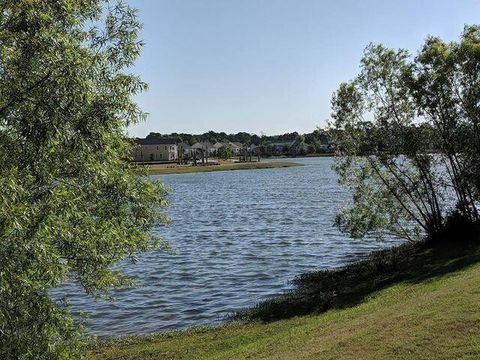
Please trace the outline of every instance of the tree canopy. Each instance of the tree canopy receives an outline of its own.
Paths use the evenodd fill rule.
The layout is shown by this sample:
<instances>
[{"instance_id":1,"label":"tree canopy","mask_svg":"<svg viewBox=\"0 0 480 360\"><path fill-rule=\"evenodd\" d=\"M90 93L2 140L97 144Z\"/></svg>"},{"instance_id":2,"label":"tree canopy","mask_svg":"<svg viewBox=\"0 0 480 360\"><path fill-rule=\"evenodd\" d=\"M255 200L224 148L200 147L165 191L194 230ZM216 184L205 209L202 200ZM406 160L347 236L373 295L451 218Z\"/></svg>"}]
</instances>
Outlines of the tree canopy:
<instances>
[{"instance_id":1,"label":"tree canopy","mask_svg":"<svg viewBox=\"0 0 480 360\"><path fill-rule=\"evenodd\" d=\"M76 357L82 332L77 320L72 318L64 304L49 297L49 291L68 279L75 281L89 294L96 296L108 293L109 289L131 283L122 273L111 266L126 257L135 262L137 252L155 248L163 243L152 234L154 227L168 221L158 209L167 205L164 188L161 183L134 174L127 160L134 144L123 133L126 126L142 120L145 115L132 100L132 96L146 89L146 84L128 70L140 53L142 45L138 38L140 28L135 11L123 3L99 0L1 0L0 6L0 359L47 359Z\"/></svg>"},{"instance_id":2,"label":"tree canopy","mask_svg":"<svg viewBox=\"0 0 480 360\"><path fill-rule=\"evenodd\" d=\"M475 224L479 222L480 178L480 26L467 26L458 42L447 43L436 37L428 37L415 58L405 50L396 50L373 44L367 47L361 62L361 73L352 81L342 84L332 98L333 118L331 133L336 141L339 154L336 166L342 183L353 191L353 203L337 217L337 224L345 231L356 237L361 237L371 233L381 236L389 233L412 241L427 235L432 240L453 221L460 221L464 224Z\"/></svg>"}]
</instances>

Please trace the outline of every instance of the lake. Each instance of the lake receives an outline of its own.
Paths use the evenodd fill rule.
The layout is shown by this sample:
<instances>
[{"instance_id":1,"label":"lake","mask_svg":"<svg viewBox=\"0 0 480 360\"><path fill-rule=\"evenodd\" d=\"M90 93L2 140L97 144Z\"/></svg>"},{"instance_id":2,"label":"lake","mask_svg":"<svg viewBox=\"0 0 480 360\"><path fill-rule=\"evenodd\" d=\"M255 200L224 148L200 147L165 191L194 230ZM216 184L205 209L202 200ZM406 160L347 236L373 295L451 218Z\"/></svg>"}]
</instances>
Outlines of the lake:
<instances>
[{"instance_id":1,"label":"lake","mask_svg":"<svg viewBox=\"0 0 480 360\"><path fill-rule=\"evenodd\" d=\"M304 167L186 174L163 176L162 179L170 189L171 206L168 212L174 222L167 228L159 228L157 232L169 242L177 254L173 255L158 251L142 254L137 265L121 264L126 272L137 281L138 287L114 292L115 302L95 301L87 297L74 285L67 284L56 290L55 295L67 295L74 312L88 311L90 315L88 332L104 336L146 333L221 322L228 314L286 290L291 286L290 282L296 275L306 272L337 267L360 258L373 250L396 244L395 240L380 243L374 240L353 240L340 233L333 225L336 212L349 201L348 193L338 185L331 158L294 159Z\"/></svg>"}]
</instances>

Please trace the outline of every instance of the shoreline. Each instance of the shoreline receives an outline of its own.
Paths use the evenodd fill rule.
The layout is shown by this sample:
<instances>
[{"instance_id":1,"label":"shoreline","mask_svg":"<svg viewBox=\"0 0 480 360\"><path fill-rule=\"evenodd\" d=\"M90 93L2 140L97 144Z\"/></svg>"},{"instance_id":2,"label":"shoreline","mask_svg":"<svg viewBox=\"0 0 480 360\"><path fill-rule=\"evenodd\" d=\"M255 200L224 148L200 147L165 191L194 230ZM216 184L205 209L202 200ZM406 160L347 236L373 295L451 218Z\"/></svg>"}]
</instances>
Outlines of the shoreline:
<instances>
[{"instance_id":1,"label":"shoreline","mask_svg":"<svg viewBox=\"0 0 480 360\"><path fill-rule=\"evenodd\" d=\"M144 167L145 171L147 175L169 175L191 173L211 172L218 171L254 170L261 169L268 169L304 166L303 164L289 161L266 161L264 162L252 162L244 163L222 162L217 165L199 165L195 166L189 165L179 165L175 164L171 165L158 165L154 164L145 166L141 165L140 168Z\"/></svg>"},{"instance_id":2,"label":"shoreline","mask_svg":"<svg viewBox=\"0 0 480 360\"><path fill-rule=\"evenodd\" d=\"M480 301L476 280L480 274L480 246L475 243L462 243L462 249L457 248L455 243L440 244L433 247L426 243L400 245L386 250L375 251L367 259L335 269L304 274L295 281L297 288L290 292L273 298L249 309L234 321L218 325L194 327L184 330L174 330L150 334L100 338L89 344L87 359L128 359L132 358L143 359L197 359L266 358L291 359L306 352L316 356L320 353L327 358L341 357L350 354L362 354L361 358L391 358L392 352L408 355L412 358L425 358L437 352L441 345L444 352L454 358L477 349L471 340L480 336L480 326L475 333L466 333L462 324L477 321L477 313L467 311ZM458 342L452 343L449 332L439 332L431 328L431 323L436 323L439 328L451 328ZM429 308L429 318L421 322L417 320L425 315L424 308ZM411 354L411 341L418 342L415 354ZM415 338L410 339L411 326L415 326ZM438 338L438 343L427 342L433 337ZM351 345L347 350L344 345L345 340ZM378 333L386 334L379 338ZM377 346L364 346L373 343Z\"/></svg>"}]
</instances>

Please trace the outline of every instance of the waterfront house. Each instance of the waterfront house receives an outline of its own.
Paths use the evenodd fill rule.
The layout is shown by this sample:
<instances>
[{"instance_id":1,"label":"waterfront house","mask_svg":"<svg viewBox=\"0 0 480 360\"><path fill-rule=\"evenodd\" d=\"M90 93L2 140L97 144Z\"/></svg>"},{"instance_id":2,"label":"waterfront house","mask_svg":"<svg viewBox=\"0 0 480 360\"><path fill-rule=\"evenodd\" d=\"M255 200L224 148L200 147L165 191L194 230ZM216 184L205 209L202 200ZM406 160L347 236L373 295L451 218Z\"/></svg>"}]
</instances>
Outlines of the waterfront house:
<instances>
[{"instance_id":1,"label":"waterfront house","mask_svg":"<svg viewBox=\"0 0 480 360\"><path fill-rule=\"evenodd\" d=\"M214 150L217 151L222 148L227 148L231 150L232 150L233 154L236 155L240 153L241 147L240 145L239 147L239 143L229 142L218 142L212 146L216 149Z\"/></svg>"},{"instance_id":2,"label":"waterfront house","mask_svg":"<svg viewBox=\"0 0 480 360\"><path fill-rule=\"evenodd\" d=\"M242 153L242 148L243 150L244 146L242 143L236 142L231 142L230 145L232 150L235 155L238 155Z\"/></svg>"},{"instance_id":3,"label":"waterfront house","mask_svg":"<svg viewBox=\"0 0 480 360\"><path fill-rule=\"evenodd\" d=\"M231 149L234 155L238 155L242 153L242 148L243 150L244 146L242 143L236 142L218 142L213 145L213 148L217 151L222 148L226 148Z\"/></svg>"},{"instance_id":4,"label":"waterfront house","mask_svg":"<svg viewBox=\"0 0 480 360\"><path fill-rule=\"evenodd\" d=\"M187 158L191 156L193 151L191 146L187 143L179 143L177 144L178 150L178 154L179 158L183 158L187 157Z\"/></svg>"},{"instance_id":5,"label":"waterfront house","mask_svg":"<svg viewBox=\"0 0 480 360\"><path fill-rule=\"evenodd\" d=\"M216 151L217 151L222 148L227 148L229 147L229 143L227 142L218 142L213 145L213 146L215 150Z\"/></svg>"},{"instance_id":6,"label":"waterfront house","mask_svg":"<svg viewBox=\"0 0 480 360\"><path fill-rule=\"evenodd\" d=\"M196 151L199 150L207 154L207 155L211 155L215 153L216 150L214 146L209 142L198 142L191 146L192 151Z\"/></svg>"},{"instance_id":7,"label":"waterfront house","mask_svg":"<svg viewBox=\"0 0 480 360\"><path fill-rule=\"evenodd\" d=\"M137 145L134 154L134 161L139 162L170 162L177 161L178 157L178 148L175 140L171 139L162 139L148 138L144 139L138 138L135 141Z\"/></svg>"}]
</instances>

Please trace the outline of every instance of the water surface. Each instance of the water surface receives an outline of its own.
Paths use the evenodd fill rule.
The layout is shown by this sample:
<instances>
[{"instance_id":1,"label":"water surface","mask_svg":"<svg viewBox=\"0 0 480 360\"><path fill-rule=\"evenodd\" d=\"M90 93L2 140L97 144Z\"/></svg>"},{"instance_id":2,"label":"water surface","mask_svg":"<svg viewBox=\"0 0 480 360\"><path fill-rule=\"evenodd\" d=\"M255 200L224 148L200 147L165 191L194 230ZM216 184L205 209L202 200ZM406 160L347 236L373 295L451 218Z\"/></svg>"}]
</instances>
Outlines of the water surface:
<instances>
[{"instance_id":1,"label":"water surface","mask_svg":"<svg viewBox=\"0 0 480 360\"><path fill-rule=\"evenodd\" d=\"M333 225L336 211L347 203L348 195L337 183L337 177L331 168L333 161L330 157L294 160L306 165L302 167L185 174L163 176L162 179L171 190L171 207L168 212L173 220L171 227L158 229L158 233L170 242L176 253L174 256L158 251L143 254L137 265L121 264L127 273L136 280L138 287L115 292L116 302L97 302L86 297L74 285L65 285L57 293L66 294L75 311L88 311L91 315L88 332L100 335L120 335L152 332L218 322L231 312L252 305L268 297L282 292L290 286L289 282L297 275L305 272L336 267L358 258L375 249L391 245L395 242L380 243L373 240L354 241L339 232Z\"/></svg>"}]
</instances>

